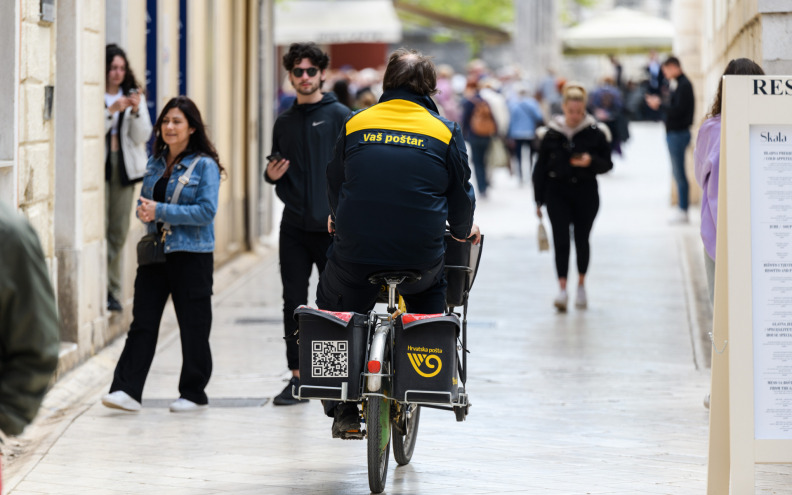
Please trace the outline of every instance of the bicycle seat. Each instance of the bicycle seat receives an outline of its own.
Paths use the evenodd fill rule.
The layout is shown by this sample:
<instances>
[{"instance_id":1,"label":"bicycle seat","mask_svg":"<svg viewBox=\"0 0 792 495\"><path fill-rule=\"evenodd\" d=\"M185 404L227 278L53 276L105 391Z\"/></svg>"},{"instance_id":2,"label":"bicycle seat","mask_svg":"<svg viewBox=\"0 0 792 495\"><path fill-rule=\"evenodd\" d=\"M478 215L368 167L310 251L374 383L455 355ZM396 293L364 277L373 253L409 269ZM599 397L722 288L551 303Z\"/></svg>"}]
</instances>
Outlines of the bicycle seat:
<instances>
[{"instance_id":1,"label":"bicycle seat","mask_svg":"<svg viewBox=\"0 0 792 495\"><path fill-rule=\"evenodd\" d=\"M400 270L398 271L384 271L371 274L368 278L371 283L376 285L383 284L387 284L392 281L398 284L415 282L421 279L421 274L419 271L411 270Z\"/></svg>"}]
</instances>

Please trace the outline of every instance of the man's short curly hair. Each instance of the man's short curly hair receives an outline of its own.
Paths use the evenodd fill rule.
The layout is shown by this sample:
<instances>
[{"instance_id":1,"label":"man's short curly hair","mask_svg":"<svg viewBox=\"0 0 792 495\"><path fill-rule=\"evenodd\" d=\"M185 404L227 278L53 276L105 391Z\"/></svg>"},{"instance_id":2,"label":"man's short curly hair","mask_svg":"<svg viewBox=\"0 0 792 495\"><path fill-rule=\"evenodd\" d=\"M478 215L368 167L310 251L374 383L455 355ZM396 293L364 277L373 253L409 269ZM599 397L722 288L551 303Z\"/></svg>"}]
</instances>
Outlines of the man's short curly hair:
<instances>
[{"instance_id":1,"label":"man's short curly hair","mask_svg":"<svg viewBox=\"0 0 792 495\"><path fill-rule=\"evenodd\" d=\"M329 56L324 52L312 41L307 43L294 43L290 45L289 50L283 57L283 65L286 70L290 72L299 61L305 58L309 59L311 63L323 71L329 66Z\"/></svg>"},{"instance_id":2,"label":"man's short curly hair","mask_svg":"<svg viewBox=\"0 0 792 495\"><path fill-rule=\"evenodd\" d=\"M388 63L383 80L383 90L404 88L423 96L431 96L438 92L436 87L437 79L435 67L430 57L424 55L417 51L404 48L399 48L390 55Z\"/></svg>"}]
</instances>

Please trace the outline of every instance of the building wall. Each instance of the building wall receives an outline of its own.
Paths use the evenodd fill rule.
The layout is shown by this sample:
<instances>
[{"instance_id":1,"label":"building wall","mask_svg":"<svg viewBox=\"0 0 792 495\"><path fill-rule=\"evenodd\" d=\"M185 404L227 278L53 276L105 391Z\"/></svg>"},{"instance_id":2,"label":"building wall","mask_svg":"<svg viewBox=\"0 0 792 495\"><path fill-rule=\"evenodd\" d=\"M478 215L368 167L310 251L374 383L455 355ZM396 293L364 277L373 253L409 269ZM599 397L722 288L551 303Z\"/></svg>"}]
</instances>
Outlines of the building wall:
<instances>
[{"instance_id":1,"label":"building wall","mask_svg":"<svg viewBox=\"0 0 792 495\"><path fill-rule=\"evenodd\" d=\"M43 25L39 23L40 2L33 0L25 0L21 3L20 42L20 68L18 84L20 117L19 125L17 177L17 191L18 205L39 234L46 258L52 259L54 252L53 220L51 214L54 204L54 167L51 166L54 154L54 129L53 120L44 120L45 86L54 86L55 60L54 54L55 38L55 24Z\"/></svg>"},{"instance_id":2,"label":"building wall","mask_svg":"<svg viewBox=\"0 0 792 495\"><path fill-rule=\"evenodd\" d=\"M560 20L559 3L554 0L537 0L529 2L525 1L515 2L514 59L537 80L545 76L549 70L559 71L562 62L560 52L559 30L561 26Z\"/></svg>"},{"instance_id":3,"label":"building wall","mask_svg":"<svg viewBox=\"0 0 792 495\"><path fill-rule=\"evenodd\" d=\"M700 46L701 32L701 20L703 16L704 7L699 0L676 0L672 6L671 17L676 30L673 46L673 52L680 60L684 72L691 82L694 90L695 104L694 124L691 129L691 143L687 150L685 165L688 179L690 185L689 200L691 204L697 204L701 202L702 192L695 180L693 154L699 124L703 118L705 105L703 95L704 79ZM675 205L678 201L676 188L673 183L671 193L672 201Z\"/></svg>"},{"instance_id":4,"label":"building wall","mask_svg":"<svg viewBox=\"0 0 792 495\"><path fill-rule=\"evenodd\" d=\"M216 228L216 264L220 264L252 246L260 237L259 199L249 195L260 193L259 94L259 0L189 0L158 0L151 4L137 0L57 0L54 22L40 22L40 0L8 0L14 7L5 11L0 24L0 42L11 49L0 52L0 62L11 69L0 76L0 97L15 104L2 107L5 125L0 124L0 196L20 209L39 234L58 299L62 333L61 372L66 371L126 332L130 321L136 263L135 246L144 228L134 217L125 249L123 292L124 313L109 313L106 309L106 250L104 218L105 154L103 95L105 87L105 43L114 42L126 49L129 61L141 85L147 80L147 6L156 6L158 44L156 52L156 111L179 92L179 8L188 4L187 92L198 104L228 177L222 182ZM54 101L49 118L45 118L45 88L54 87ZM271 112L274 105L265 103L262 108Z\"/></svg>"},{"instance_id":5,"label":"building wall","mask_svg":"<svg viewBox=\"0 0 792 495\"><path fill-rule=\"evenodd\" d=\"M729 60L745 56L759 63L768 74L776 74L787 75L792 74L792 39L789 35L792 30L792 4L785 0L709 0L706 5L700 43L702 58L702 70L705 82L704 98L710 105L717 89L718 83Z\"/></svg>"}]
</instances>

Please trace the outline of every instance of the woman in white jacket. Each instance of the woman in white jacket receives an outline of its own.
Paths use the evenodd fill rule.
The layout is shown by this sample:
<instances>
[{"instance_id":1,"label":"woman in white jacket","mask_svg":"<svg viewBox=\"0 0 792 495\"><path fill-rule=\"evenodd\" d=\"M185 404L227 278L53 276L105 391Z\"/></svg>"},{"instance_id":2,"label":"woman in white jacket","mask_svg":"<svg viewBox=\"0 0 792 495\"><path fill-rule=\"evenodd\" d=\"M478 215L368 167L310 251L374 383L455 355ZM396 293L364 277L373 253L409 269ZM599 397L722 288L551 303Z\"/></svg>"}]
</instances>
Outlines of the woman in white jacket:
<instances>
[{"instance_id":1,"label":"woman in white jacket","mask_svg":"<svg viewBox=\"0 0 792 495\"><path fill-rule=\"evenodd\" d=\"M134 183L142 180L147 164L146 144L151 135L152 125L144 96L129 66L125 52L114 43L106 46L106 78L105 111L106 150L105 173L106 182L105 197L105 213L108 262L108 289L107 302L109 311L120 311L121 259L120 254L128 233L134 196Z\"/></svg>"}]
</instances>

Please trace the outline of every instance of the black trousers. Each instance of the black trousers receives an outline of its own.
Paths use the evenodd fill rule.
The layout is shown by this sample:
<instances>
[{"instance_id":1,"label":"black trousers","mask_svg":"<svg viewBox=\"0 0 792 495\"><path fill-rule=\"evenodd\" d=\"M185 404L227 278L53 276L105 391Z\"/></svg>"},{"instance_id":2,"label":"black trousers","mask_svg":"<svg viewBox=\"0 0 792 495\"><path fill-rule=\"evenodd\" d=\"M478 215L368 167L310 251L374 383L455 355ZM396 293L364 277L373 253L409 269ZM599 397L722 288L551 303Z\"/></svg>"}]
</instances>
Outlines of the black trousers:
<instances>
[{"instance_id":1,"label":"black trousers","mask_svg":"<svg viewBox=\"0 0 792 495\"><path fill-rule=\"evenodd\" d=\"M279 247L281 277L283 289L283 316L287 363L289 370L299 370L299 347L294 333L297 328L297 323L294 318L294 311L298 306L307 304L310 274L315 263L320 274L324 271L327 260L327 251L333 239L327 232L312 232L306 231L282 221L280 228Z\"/></svg>"},{"instance_id":2,"label":"black trousers","mask_svg":"<svg viewBox=\"0 0 792 495\"><path fill-rule=\"evenodd\" d=\"M570 225L573 226L578 274L583 275L587 273L590 257L589 236L599 208L599 199L597 182L593 180L578 182L552 180L548 181L545 200L553 234L555 253L555 261L558 278L567 278L570 253Z\"/></svg>"},{"instance_id":3,"label":"black trousers","mask_svg":"<svg viewBox=\"0 0 792 495\"><path fill-rule=\"evenodd\" d=\"M122 390L136 400L141 401L143 388L155 353L161 319L168 297L172 297L180 331L183 363L179 383L180 397L202 405L209 403L205 391L212 372L212 359L209 342L212 317L213 253L200 253L177 252L166 255L166 263L138 267L135 283L133 318L124 348L114 373L114 378L110 391Z\"/></svg>"}]
</instances>

